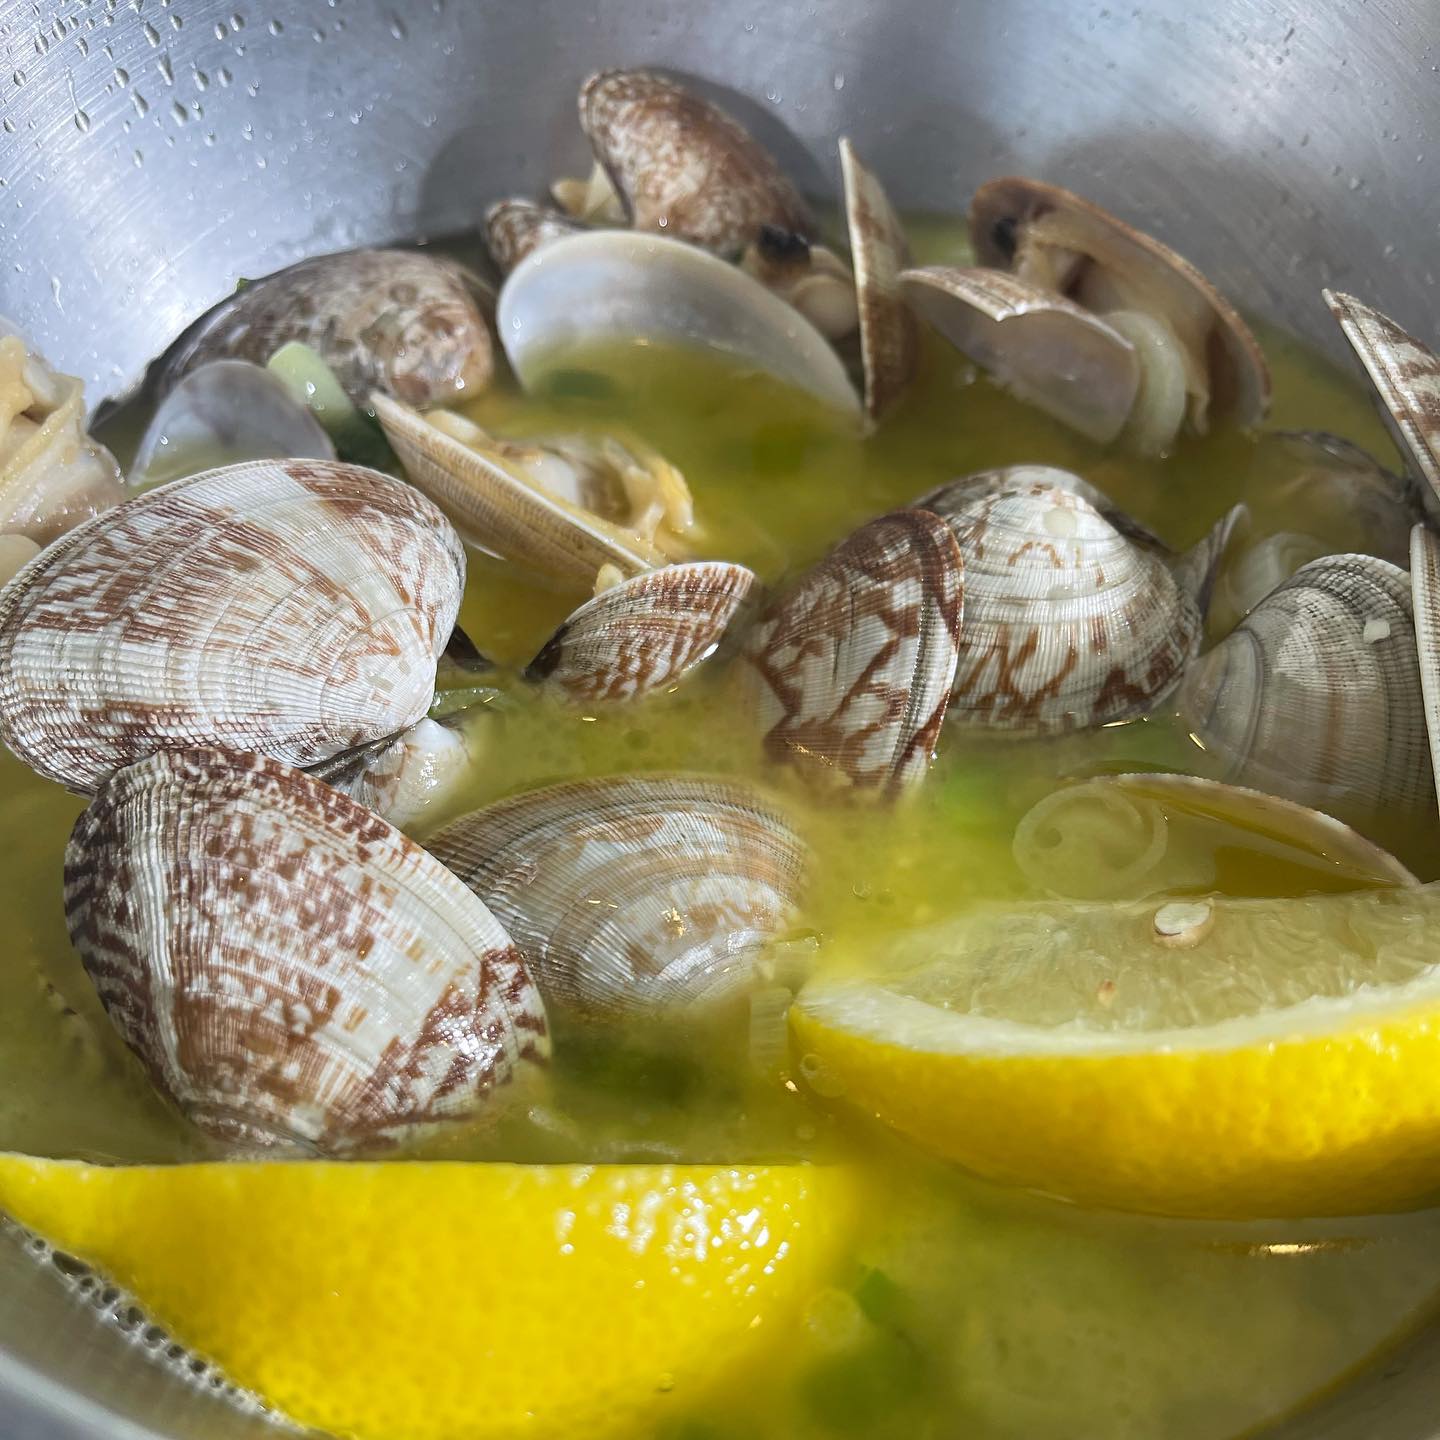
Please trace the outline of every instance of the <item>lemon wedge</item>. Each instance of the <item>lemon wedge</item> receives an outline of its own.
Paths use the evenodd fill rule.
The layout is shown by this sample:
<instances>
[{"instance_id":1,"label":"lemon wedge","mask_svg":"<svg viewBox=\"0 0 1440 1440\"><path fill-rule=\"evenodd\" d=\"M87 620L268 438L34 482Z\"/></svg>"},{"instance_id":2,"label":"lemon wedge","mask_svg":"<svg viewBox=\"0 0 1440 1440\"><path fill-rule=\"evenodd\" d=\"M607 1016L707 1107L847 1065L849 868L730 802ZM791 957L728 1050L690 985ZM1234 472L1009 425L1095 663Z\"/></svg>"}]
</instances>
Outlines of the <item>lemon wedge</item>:
<instances>
[{"instance_id":1,"label":"lemon wedge","mask_svg":"<svg viewBox=\"0 0 1440 1440\"><path fill-rule=\"evenodd\" d=\"M150 1315L236 1382L300 1423L364 1440L469 1440L634 1433L669 1413L682 1414L712 1385L765 1352L783 1350L786 1330L833 1266L856 1205L853 1173L830 1167L524 1166L448 1163L241 1163L115 1168L0 1155L0 1207L56 1246L77 1255L129 1290Z\"/></svg>"},{"instance_id":2,"label":"lemon wedge","mask_svg":"<svg viewBox=\"0 0 1440 1440\"><path fill-rule=\"evenodd\" d=\"M1056 904L977 912L944 926L911 933L868 957L866 975L832 975L803 991L790 1017L801 1068L822 1095L841 1095L898 1130L982 1175L1102 1206L1222 1218L1362 1213L1419 1203L1440 1194L1440 888L1425 886L1286 899L1207 899L1116 905Z\"/></svg>"}]
</instances>

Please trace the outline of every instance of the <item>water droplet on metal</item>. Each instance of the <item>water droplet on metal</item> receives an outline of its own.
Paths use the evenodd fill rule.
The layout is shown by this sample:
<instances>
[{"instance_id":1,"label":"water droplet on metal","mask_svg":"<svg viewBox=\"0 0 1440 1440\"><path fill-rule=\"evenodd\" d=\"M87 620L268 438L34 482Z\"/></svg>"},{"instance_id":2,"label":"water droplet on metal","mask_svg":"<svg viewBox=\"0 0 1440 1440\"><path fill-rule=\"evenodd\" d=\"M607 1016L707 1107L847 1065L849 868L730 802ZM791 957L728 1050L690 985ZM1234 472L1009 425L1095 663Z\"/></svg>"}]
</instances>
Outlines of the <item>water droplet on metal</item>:
<instances>
[{"instance_id":1,"label":"water droplet on metal","mask_svg":"<svg viewBox=\"0 0 1440 1440\"><path fill-rule=\"evenodd\" d=\"M283 33L284 27L283 23L277 18L269 21L267 28L271 35L277 36Z\"/></svg>"},{"instance_id":2,"label":"water droplet on metal","mask_svg":"<svg viewBox=\"0 0 1440 1440\"><path fill-rule=\"evenodd\" d=\"M133 151L132 157L133 163L136 168L142 167L144 162L143 152L138 148Z\"/></svg>"},{"instance_id":3,"label":"water droplet on metal","mask_svg":"<svg viewBox=\"0 0 1440 1440\"><path fill-rule=\"evenodd\" d=\"M389 26L389 32L393 39L400 41L406 40L408 36L408 31L402 19L397 15L392 13L388 16Z\"/></svg>"},{"instance_id":4,"label":"water droplet on metal","mask_svg":"<svg viewBox=\"0 0 1440 1440\"><path fill-rule=\"evenodd\" d=\"M220 67L215 76L222 88L227 87L231 84L233 78L231 72L225 67Z\"/></svg>"},{"instance_id":5,"label":"water droplet on metal","mask_svg":"<svg viewBox=\"0 0 1440 1440\"><path fill-rule=\"evenodd\" d=\"M128 71L123 67L117 66L114 70L114 80L122 87L128 85L130 78Z\"/></svg>"},{"instance_id":6,"label":"water droplet on metal","mask_svg":"<svg viewBox=\"0 0 1440 1440\"><path fill-rule=\"evenodd\" d=\"M224 21L217 21L214 26L214 35L217 40L224 40L228 34L228 28Z\"/></svg>"},{"instance_id":7,"label":"water droplet on metal","mask_svg":"<svg viewBox=\"0 0 1440 1440\"><path fill-rule=\"evenodd\" d=\"M172 13L169 18L172 28L177 31L183 29L183 18L177 13Z\"/></svg>"},{"instance_id":8,"label":"water droplet on metal","mask_svg":"<svg viewBox=\"0 0 1440 1440\"><path fill-rule=\"evenodd\" d=\"M832 85L835 91L839 92L844 89L846 78L843 73L837 71L832 78Z\"/></svg>"},{"instance_id":9,"label":"water droplet on metal","mask_svg":"<svg viewBox=\"0 0 1440 1440\"><path fill-rule=\"evenodd\" d=\"M166 86L172 86L174 82L173 66L167 51L161 55L157 62L157 68Z\"/></svg>"},{"instance_id":10,"label":"water droplet on metal","mask_svg":"<svg viewBox=\"0 0 1440 1440\"><path fill-rule=\"evenodd\" d=\"M27 79L25 72L20 69L16 69L13 73L12 79L14 84L18 87L22 86L26 83Z\"/></svg>"},{"instance_id":11,"label":"water droplet on metal","mask_svg":"<svg viewBox=\"0 0 1440 1440\"><path fill-rule=\"evenodd\" d=\"M141 92L137 90L132 92L131 99L138 116L142 118L148 113L150 107L148 102Z\"/></svg>"},{"instance_id":12,"label":"water droplet on metal","mask_svg":"<svg viewBox=\"0 0 1440 1440\"><path fill-rule=\"evenodd\" d=\"M150 45L157 48L160 43L160 36L158 31L153 24L147 21L142 26L142 32Z\"/></svg>"},{"instance_id":13,"label":"water droplet on metal","mask_svg":"<svg viewBox=\"0 0 1440 1440\"><path fill-rule=\"evenodd\" d=\"M183 124L188 121L189 115L184 106L178 101L172 103L171 112L174 118L178 124Z\"/></svg>"},{"instance_id":14,"label":"water droplet on metal","mask_svg":"<svg viewBox=\"0 0 1440 1440\"><path fill-rule=\"evenodd\" d=\"M193 77L196 88L201 91L207 90L210 83L209 76L203 71L196 67L193 72Z\"/></svg>"},{"instance_id":15,"label":"water droplet on metal","mask_svg":"<svg viewBox=\"0 0 1440 1440\"><path fill-rule=\"evenodd\" d=\"M231 30L237 32L245 27L245 17L237 12L232 14L229 19L229 23Z\"/></svg>"}]
</instances>

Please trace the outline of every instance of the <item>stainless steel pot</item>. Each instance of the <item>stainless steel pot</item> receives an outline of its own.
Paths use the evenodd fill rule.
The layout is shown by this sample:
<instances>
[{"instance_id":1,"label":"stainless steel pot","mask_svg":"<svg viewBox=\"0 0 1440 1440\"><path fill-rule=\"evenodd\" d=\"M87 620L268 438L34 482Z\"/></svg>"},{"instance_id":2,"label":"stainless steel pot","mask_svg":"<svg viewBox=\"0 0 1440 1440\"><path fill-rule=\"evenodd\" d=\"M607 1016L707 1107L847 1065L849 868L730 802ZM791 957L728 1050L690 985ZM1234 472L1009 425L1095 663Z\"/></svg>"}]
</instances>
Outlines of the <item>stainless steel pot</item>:
<instances>
[{"instance_id":1,"label":"stainless steel pot","mask_svg":"<svg viewBox=\"0 0 1440 1440\"><path fill-rule=\"evenodd\" d=\"M1243 305L1339 353L1338 335L1318 298L1323 284L1351 287L1426 337L1440 336L1440 5L1424 0L807 0L51 0L0 0L0 246L0 310L18 320L61 368L85 376L93 398L124 392L182 324L235 286L308 253L471 226L489 197L526 189L581 159L571 100L581 74L599 65L642 61L680 69L756 98L741 108L815 192L835 191L834 136L849 132L904 206L959 210L978 180L1015 169L1064 181L1123 211L1191 256ZM0 1237L0 1440L177 1437L229 1440L274 1432L142 1364L118 1333L96 1326L9 1240ZM1440 1330L1283 1431L1285 1435L1411 1440L1440 1435Z\"/></svg>"}]
</instances>

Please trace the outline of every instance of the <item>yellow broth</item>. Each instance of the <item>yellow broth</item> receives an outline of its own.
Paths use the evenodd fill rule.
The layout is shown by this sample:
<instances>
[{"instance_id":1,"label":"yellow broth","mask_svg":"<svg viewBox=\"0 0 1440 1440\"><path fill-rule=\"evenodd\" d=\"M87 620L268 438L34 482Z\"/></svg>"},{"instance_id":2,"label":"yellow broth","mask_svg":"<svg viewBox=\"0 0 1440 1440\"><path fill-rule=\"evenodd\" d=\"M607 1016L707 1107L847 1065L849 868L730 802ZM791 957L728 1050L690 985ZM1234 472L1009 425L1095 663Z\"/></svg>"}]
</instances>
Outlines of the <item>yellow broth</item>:
<instances>
[{"instance_id":1,"label":"yellow broth","mask_svg":"<svg viewBox=\"0 0 1440 1440\"><path fill-rule=\"evenodd\" d=\"M672 1440L742 1437L1156 1437L1226 1440L1303 1402L1429 1313L1440 1283L1440 1212L1361 1220L1209 1224L1102 1214L986 1185L933 1162L810 1092L791 1068L753 1065L742 1019L600 1036L560 1023L550 1076L510 1102L499 1122L427 1142L415 1153L473 1160L848 1158L884 1181L845 1267L794 1333L776 1334L766 1365L660 1433ZM1029 461L1075 469L1175 546L1191 545L1235 501L1247 500L1263 528L1285 528L1264 502L1268 460L1252 439L1229 431L1183 441L1172 458L1150 462L1094 447L1005 395L945 347L929 343L919 384L872 437L759 376L740 373L713 356L641 347L565 358L534 397L501 385L467 407L471 418L507 436L622 427L644 438L685 472L703 529L696 553L746 562L771 585L802 570L859 523L971 470ZM785 963L824 965L839 936L851 952L869 936L941 919L981 900L1033 895L1010 850L1016 821L1064 777L1151 767L1208 773L1211 763L1172 714L1046 742L999 741L950 728L920 795L898 811L812 802L784 777L765 771L722 668L703 669L666 696L589 712L535 697L517 673L583 595L561 590L473 550L462 625L498 664L499 698L470 725L477 766L453 812L562 778L658 768L702 769L751 776L780 790L816 854L816 882ZM0 1148L122 1161L179 1161L211 1152L163 1103L108 1026L64 934L60 876L64 839L81 803L0 756L0 907L10 923L9 961L0 971ZM1264 334L1276 378L1274 425L1334 429L1394 463L1393 453L1361 390L1277 334ZM1204 848L1218 887L1282 895L1337 882L1259 835L1248 842L1197 825L1182 843ZM954 226L916 226L923 257L956 258ZM1433 849L1429 835L1387 835L1414 865Z\"/></svg>"}]
</instances>

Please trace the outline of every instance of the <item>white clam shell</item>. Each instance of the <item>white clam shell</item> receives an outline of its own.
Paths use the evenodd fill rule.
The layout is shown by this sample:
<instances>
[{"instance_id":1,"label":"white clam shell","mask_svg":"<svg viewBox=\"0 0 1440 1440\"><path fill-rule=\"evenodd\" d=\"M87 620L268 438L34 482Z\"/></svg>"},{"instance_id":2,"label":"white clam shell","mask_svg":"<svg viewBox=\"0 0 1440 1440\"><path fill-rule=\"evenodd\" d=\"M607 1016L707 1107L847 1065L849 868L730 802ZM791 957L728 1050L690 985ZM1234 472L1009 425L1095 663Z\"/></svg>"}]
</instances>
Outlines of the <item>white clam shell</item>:
<instances>
[{"instance_id":1,"label":"white clam shell","mask_svg":"<svg viewBox=\"0 0 1440 1440\"><path fill-rule=\"evenodd\" d=\"M841 413L858 414L859 400L840 360L817 329L752 277L695 247L673 239L621 231L598 231L554 240L525 259L507 279L499 295L497 327L512 367L525 388L533 388L560 357L576 352L594 361L594 347L644 341L709 349L806 392Z\"/></svg>"},{"instance_id":2,"label":"white clam shell","mask_svg":"<svg viewBox=\"0 0 1440 1440\"><path fill-rule=\"evenodd\" d=\"M1432 777L1408 575L1394 565L1369 555L1336 555L1309 562L1257 606L1234 631L1191 665L1179 694L1180 713L1200 742L1222 763L1225 779L1284 796L1364 826L1382 811L1419 815L1433 805Z\"/></svg>"},{"instance_id":3,"label":"white clam shell","mask_svg":"<svg viewBox=\"0 0 1440 1440\"><path fill-rule=\"evenodd\" d=\"M1425 722L1437 792L1440 800L1440 540L1423 525L1417 525L1412 532L1410 561L1414 621L1420 678L1425 706Z\"/></svg>"},{"instance_id":4,"label":"white clam shell","mask_svg":"<svg viewBox=\"0 0 1440 1440\"><path fill-rule=\"evenodd\" d=\"M336 459L336 450L329 436L311 411L297 402L279 379L262 368L245 361L223 360L207 363L186 374L158 405L138 447L128 478L131 488L140 488L240 461L273 458Z\"/></svg>"},{"instance_id":5,"label":"white clam shell","mask_svg":"<svg viewBox=\"0 0 1440 1440\"><path fill-rule=\"evenodd\" d=\"M1087 728L1132 718L1153 709L1173 690L1199 643L1212 575L1233 520L1228 516L1195 552L1177 560L1078 478L1047 466L1018 466L959 479L915 502L945 518L954 531L966 569L965 623L950 709L951 724L1035 733Z\"/></svg>"},{"instance_id":6,"label":"white clam shell","mask_svg":"<svg viewBox=\"0 0 1440 1440\"><path fill-rule=\"evenodd\" d=\"M397 830L318 781L261 756L199 750L163 753L118 773L103 786L77 824L66 855L66 913L71 936L114 1024L164 1093L207 1134L240 1145L328 1153L380 1146L475 1116L521 1064L549 1053L544 1009L521 959L500 923L460 881Z\"/></svg>"},{"instance_id":7,"label":"white clam shell","mask_svg":"<svg viewBox=\"0 0 1440 1440\"><path fill-rule=\"evenodd\" d=\"M705 776L656 773L577 781L515 796L449 824L427 842L429 849L484 900L521 947L546 1001L598 1021L720 1004L750 983L758 949L792 923L803 888L808 858L805 847L773 804L749 785Z\"/></svg>"},{"instance_id":8,"label":"white clam shell","mask_svg":"<svg viewBox=\"0 0 1440 1440\"><path fill-rule=\"evenodd\" d=\"M747 617L759 587L755 575L744 567L728 562L712 561L673 565L622 582L585 603L568 618L530 664L526 674L573 701L585 704L630 700L669 687L716 651L733 627L739 628Z\"/></svg>"},{"instance_id":9,"label":"white clam shell","mask_svg":"<svg viewBox=\"0 0 1440 1440\"><path fill-rule=\"evenodd\" d=\"M893 799L920 782L928 769L946 712L967 604L961 554L944 520L919 508L883 516L856 530L817 567L774 598L752 628L741 657L746 694L762 728L765 753L821 787L849 787Z\"/></svg>"},{"instance_id":10,"label":"white clam shell","mask_svg":"<svg viewBox=\"0 0 1440 1440\"><path fill-rule=\"evenodd\" d=\"M208 745L257 750L300 767L403 729L423 717L432 697L436 662L454 624L464 586L464 550L443 516L415 490L385 475L333 461L254 461L171 482L91 520L56 543L0 594L0 739L39 773L86 792L115 770L161 749Z\"/></svg>"}]
</instances>

